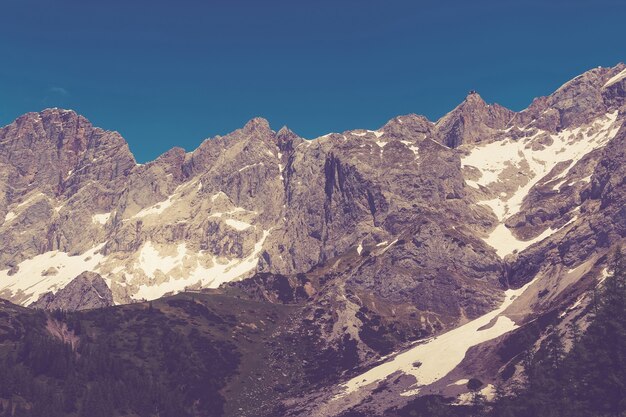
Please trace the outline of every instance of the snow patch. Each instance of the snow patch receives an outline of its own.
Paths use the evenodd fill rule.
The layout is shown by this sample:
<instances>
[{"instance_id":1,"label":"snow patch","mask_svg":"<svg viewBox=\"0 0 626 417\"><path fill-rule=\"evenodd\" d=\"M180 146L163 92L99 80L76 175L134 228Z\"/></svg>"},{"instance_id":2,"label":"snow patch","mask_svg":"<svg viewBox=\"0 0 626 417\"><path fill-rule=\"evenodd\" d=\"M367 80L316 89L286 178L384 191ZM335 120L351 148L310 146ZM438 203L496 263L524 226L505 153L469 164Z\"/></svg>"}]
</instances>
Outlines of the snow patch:
<instances>
[{"instance_id":1,"label":"snow patch","mask_svg":"<svg viewBox=\"0 0 626 417\"><path fill-rule=\"evenodd\" d=\"M469 379L461 379L449 385L458 385L456 386L466 385L469 381Z\"/></svg>"},{"instance_id":2,"label":"snow patch","mask_svg":"<svg viewBox=\"0 0 626 417\"><path fill-rule=\"evenodd\" d=\"M621 125L617 121L618 111L599 118L590 125L567 129L555 134L535 129L531 136L515 140L511 138L477 147L462 159L462 166L472 166L480 171L480 178L476 180L466 180L467 185L478 189L482 187L489 189L495 184L508 186L509 192L503 193L497 198L476 202L491 208L500 223L484 241L497 250L499 256L504 256L516 250L522 250L534 243L544 239L554 233L555 229L546 230L539 236L528 241L521 241L514 238L509 229L504 226L506 219L520 211L524 199L532 188L543 180L557 164L569 161L567 168L560 174L550 180L565 178L570 169L588 153L605 145L616 135ZM565 180L554 185L552 189L559 190ZM539 140L539 149L532 150L536 140Z\"/></svg>"},{"instance_id":3,"label":"snow patch","mask_svg":"<svg viewBox=\"0 0 626 417\"><path fill-rule=\"evenodd\" d=\"M105 225L109 219L111 215L110 211L109 213L97 214L93 215L92 218L92 222L98 224Z\"/></svg>"},{"instance_id":4,"label":"snow patch","mask_svg":"<svg viewBox=\"0 0 626 417\"><path fill-rule=\"evenodd\" d=\"M401 140L400 142L409 148L415 155L416 159L419 157L419 147L417 146L412 142L404 140Z\"/></svg>"},{"instance_id":5,"label":"snow patch","mask_svg":"<svg viewBox=\"0 0 626 417\"><path fill-rule=\"evenodd\" d=\"M615 76L608 80L606 84L604 84L603 88L609 87L610 86L620 81L625 78L626 78L626 69L623 70Z\"/></svg>"},{"instance_id":6,"label":"snow patch","mask_svg":"<svg viewBox=\"0 0 626 417\"><path fill-rule=\"evenodd\" d=\"M520 251L535 243L543 240L551 235L559 229L548 228L538 236L527 241L519 240L515 238L509 228L506 227L504 223L500 223L490 234L484 241L496 250L497 254L502 258L509 254L513 253L515 251Z\"/></svg>"},{"instance_id":7,"label":"snow patch","mask_svg":"<svg viewBox=\"0 0 626 417\"><path fill-rule=\"evenodd\" d=\"M148 285L142 284L133 297L140 299L152 300L163 296L168 293L180 291L186 287L199 284L202 288L217 288L222 284L240 278L251 271L257 266L260 254L264 243L266 239L270 234L270 230L264 230L261 239L255 245L252 252L245 259L233 259L225 262L219 259L215 256L212 257L212 266L208 267L202 265L196 260L195 266L189 273L186 278L178 279L171 279L165 282L154 285ZM181 263L185 255L181 255L181 251L179 248L178 257Z\"/></svg>"},{"instance_id":8,"label":"snow patch","mask_svg":"<svg viewBox=\"0 0 626 417\"><path fill-rule=\"evenodd\" d=\"M77 276L86 271L94 271L105 257L98 252L104 247L103 243L80 255L71 256L67 253L58 251L50 251L36 256L20 263L15 274L9 275L9 269L0 271L0 292L7 290L18 300L21 292L25 298L19 302L23 305L27 305L35 301L45 292L58 290L66 285ZM51 269L56 269L57 273L48 275L43 273Z\"/></svg>"},{"instance_id":9,"label":"snow patch","mask_svg":"<svg viewBox=\"0 0 626 417\"><path fill-rule=\"evenodd\" d=\"M610 275L608 268L604 268L602 271L600 276L598 280L598 284L602 284Z\"/></svg>"},{"instance_id":10,"label":"snow patch","mask_svg":"<svg viewBox=\"0 0 626 417\"><path fill-rule=\"evenodd\" d=\"M238 172L242 172L255 166L264 166L264 163L262 162L258 162L258 163L247 165L239 169Z\"/></svg>"},{"instance_id":11,"label":"snow patch","mask_svg":"<svg viewBox=\"0 0 626 417\"><path fill-rule=\"evenodd\" d=\"M158 270L165 274L168 273L181 264L183 259L187 253L186 244L181 244L177 246L177 253L173 256L162 256L160 253L151 241L147 241L143 246L139 254L139 258L138 267L145 272L148 277L153 277Z\"/></svg>"},{"instance_id":12,"label":"snow patch","mask_svg":"<svg viewBox=\"0 0 626 417\"><path fill-rule=\"evenodd\" d=\"M404 352L398 354L390 360L373 368L366 372L350 380L343 385L344 392L334 398L340 398L371 384L377 383L398 372L414 376L416 380L415 384L406 394L414 395L418 392L420 387L434 383L445 376L460 364L469 348L500 336L515 329L519 326L509 318L501 314L535 281L533 280L519 289L506 291L504 301L499 308L465 324L439 336L417 342L415 346ZM418 368L413 365L416 361L422 362ZM484 327L496 320L490 327Z\"/></svg>"},{"instance_id":13,"label":"snow patch","mask_svg":"<svg viewBox=\"0 0 626 417\"><path fill-rule=\"evenodd\" d=\"M585 294L582 294L582 295L578 297L576 301L570 306L566 308L566 310L561 313L560 312L559 318L562 318L566 316L569 312L574 310L578 308L582 303L583 299L585 298Z\"/></svg>"},{"instance_id":14,"label":"snow patch","mask_svg":"<svg viewBox=\"0 0 626 417\"><path fill-rule=\"evenodd\" d=\"M229 226L233 228L238 231L242 231L247 229L251 227L252 225L248 223L241 221L233 219L226 219L224 222Z\"/></svg>"},{"instance_id":15,"label":"snow patch","mask_svg":"<svg viewBox=\"0 0 626 417\"><path fill-rule=\"evenodd\" d=\"M505 200L503 217L512 215L518 212L524 198L533 187L559 163L567 161L571 161L568 169L573 166L584 156L590 152L603 146L615 136L621 125L616 123L618 111L600 118L590 126L564 130L555 135L549 135L552 143L537 150L532 150L531 142L540 136L544 137L549 133L538 131L530 137L517 140L511 138L474 148L468 156L462 157L462 165L476 167L480 172L482 176L471 184L477 188L477 184L487 187L495 183L505 183L509 181L518 179L519 174L507 179L504 172L508 169L527 172L528 180L524 185L520 186Z\"/></svg>"},{"instance_id":16,"label":"snow patch","mask_svg":"<svg viewBox=\"0 0 626 417\"><path fill-rule=\"evenodd\" d=\"M14 209L8 212L5 216L4 223L8 223L16 218L21 214L19 209L23 207L28 206L36 200L40 199L42 197L47 197L43 193L39 192L32 195L22 202L16 205Z\"/></svg>"},{"instance_id":17,"label":"snow patch","mask_svg":"<svg viewBox=\"0 0 626 417\"><path fill-rule=\"evenodd\" d=\"M369 134L371 134L375 135L376 138L378 138L382 137L385 133L382 131L376 130L378 131L366 130L364 132L362 131L358 132L352 131L354 132L350 132L350 134L356 136L363 137Z\"/></svg>"},{"instance_id":18,"label":"snow patch","mask_svg":"<svg viewBox=\"0 0 626 417\"><path fill-rule=\"evenodd\" d=\"M168 199L141 210L131 218L142 218L147 216L160 214L162 213L173 204L174 200L174 195L168 197Z\"/></svg>"}]
</instances>

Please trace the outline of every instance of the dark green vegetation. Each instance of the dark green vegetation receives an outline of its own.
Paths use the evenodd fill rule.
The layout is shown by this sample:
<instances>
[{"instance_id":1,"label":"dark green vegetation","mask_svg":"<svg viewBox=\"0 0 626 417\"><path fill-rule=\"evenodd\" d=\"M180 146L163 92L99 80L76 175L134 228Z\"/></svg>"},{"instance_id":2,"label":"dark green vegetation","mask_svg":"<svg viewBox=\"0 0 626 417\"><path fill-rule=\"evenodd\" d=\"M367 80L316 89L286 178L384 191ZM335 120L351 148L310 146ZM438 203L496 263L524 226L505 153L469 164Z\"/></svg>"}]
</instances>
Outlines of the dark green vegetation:
<instances>
[{"instance_id":1,"label":"dark green vegetation","mask_svg":"<svg viewBox=\"0 0 626 417\"><path fill-rule=\"evenodd\" d=\"M0 416L22 416L45 417L68 416L102 417L117 416L222 416L231 407L249 408L260 397L272 397L262 390L288 383L282 373L267 369L271 360L267 357L268 345L279 346L281 340L269 340L273 331L287 316L290 307L228 297L218 294L183 294L153 302L78 313L45 313L19 307L6 303L0 304Z\"/></svg>"}]
</instances>

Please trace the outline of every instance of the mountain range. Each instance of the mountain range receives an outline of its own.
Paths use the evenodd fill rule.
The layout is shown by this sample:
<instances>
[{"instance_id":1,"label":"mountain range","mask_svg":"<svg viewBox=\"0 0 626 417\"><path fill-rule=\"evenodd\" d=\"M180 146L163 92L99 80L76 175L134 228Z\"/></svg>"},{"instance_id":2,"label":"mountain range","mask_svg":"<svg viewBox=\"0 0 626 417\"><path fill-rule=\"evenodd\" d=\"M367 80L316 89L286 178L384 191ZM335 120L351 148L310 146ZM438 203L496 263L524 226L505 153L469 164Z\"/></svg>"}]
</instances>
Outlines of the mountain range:
<instances>
[{"instance_id":1,"label":"mountain range","mask_svg":"<svg viewBox=\"0 0 626 417\"><path fill-rule=\"evenodd\" d=\"M158 310L173 329L177 318L199 329L209 343L224 343L240 356L233 372L221 378L214 391L223 403L219 412L229 416L299 416L382 415L421 395L443 395L467 403L470 380L478 380L486 398L520 380L522 351L539 345L548 333L577 323L584 327L595 288L608 274L609 256L626 238L626 64L609 68L595 68L567 82L550 96L537 98L523 111L515 112L497 104L488 104L473 90L460 105L435 122L414 114L397 116L375 131L359 129L304 140L286 127L274 132L265 119L256 118L228 135L207 139L191 153L176 147L149 163L138 164L119 133L102 130L72 110L50 109L23 115L0 131L0 297L8 301L0 305L0 340L19 341L15 323L38 309L71 311L93 324L91 338L103 333L95 317L102 313L130 335L140 331L124 321L147 309ZM49 330L64 324L49 318L43 327Z\"/></svg>"}]
</instances>

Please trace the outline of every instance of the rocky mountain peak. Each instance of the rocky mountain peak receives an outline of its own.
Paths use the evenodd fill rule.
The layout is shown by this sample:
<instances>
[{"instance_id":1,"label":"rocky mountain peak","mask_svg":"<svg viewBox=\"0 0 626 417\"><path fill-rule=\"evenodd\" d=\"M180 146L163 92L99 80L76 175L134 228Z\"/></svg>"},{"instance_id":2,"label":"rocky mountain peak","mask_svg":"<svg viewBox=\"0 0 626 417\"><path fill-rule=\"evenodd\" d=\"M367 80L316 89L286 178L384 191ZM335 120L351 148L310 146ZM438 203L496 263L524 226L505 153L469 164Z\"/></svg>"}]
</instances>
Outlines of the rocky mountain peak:
<instances>
[{"instance_id":1,"label":"rocky mountain peak","mask_svg":"<svg viewBox=\"0 0 626 417\"><path fill-rule=\"evenodd\" d=\"M544 97L536 98L528 108L516 115L516 124L525 126L532 122L535 127L555 133L566 127L583 125L606 113L611 109L622 105L626 94L626 73L622 73L626 67L621 63L611 68L597 67L575 77L561 86L551 95Z\"/></svg>"},{"instance_id":2,"label":"rocky mountain peak","mask_svg":"<svg viewBox=\"0 0 626 417\"><path fill-rule=\"evenodd\" d=\"M178 147L174 147L158 157L152 164L161 166L166 176L172 174L175 179L180 180L184 177L183 171L183 167L186 161L187 155L185 149Z\"/></svg>"},{"instance_id":3,"label":"rocky mountain peak","mask_svg":"<svg viewBox=\"0 0 626 417\"><path fill-rule=\"evenodd\" d=\"M455 148L463 144L474 144L482 141L487 137L492 136L495 130L505 128L514 116L514 112L497 104L488 105L478 93L472 90L468 94L463 102L453 110L440 119L436 124L436 129L440 142L449 147Z\"/></svg>"},{"instance_id":4,"label":"rocky mountain peak","mask_svg":"<svg viewBox=\"0 0 626 417\"><path fill-rule=\"evenodd\" d=\"M264 133L271 132L270 126L268 121L264 118L260 117L255 117L249 121L244 125L243 130L246 133Z\"/></svg>"},{"instance_id":5,"label":"rocky mountain peak","mask_svg":"<svg viewBox=\"0 0 626 417\"><path fill-rule=\"evenodd\" d=\"M626 64L620 63L608 74L610 77L604 84L602 88L603 97L606 104L611 107L618 107L623 106L626 101Z\"/></svg>"},{"instance_id":6,"label":"rocky mountain peak","mask_svg":"<svg viewBox=\"0 0 626 417\"><path fill-rule=\"evenodd\" d=\"M461 106L467 105L471 105L486 106L488 105L482 98L479 93L475 90L470 90Z\"/></svg>"},{"instance_id":7,"label":"rocky mountain peak","mask_svg":"<svg viewBox=\"0 0 626 417\"><path fill-rule=\"evenodd\" d=\"M275 138L277 145L282 152L288 152L292 150L299 143L304 140L286 126L284 126L276 133Z\"/></svg>"},{"instance_id":8,"label":"rocky mountain peak","mask_svg":"<svg viewBox=\"0 0 626 417\"><path fill-rule=\"evenodd\" d=\"M404 136L408 136L417 140L423 139L428 136L430 136L434 126L434 124L424 116L413 114L408 114L406 115L398 116L390 120L380 129L386 133L386 134L399 137Z\"/></svg>"},{"instance_id":9,"label":"rocky mountain peak","mask_svg":"<svg viewBox=\"0 0 626 417\"><path fill-rule=\"evenodd\" d=\"M286 125L282 127L281 128L276 134L277 139L288 138L295 136L295 132L291 131Z\"/></svg>"},{"instance_id":10,"label":"rocky mountain peak","mask_svg":"<svg viewBox=\"0 0 626 417\"><path fill-rule=\"evenodd\" d=\"M94 127L87 119L73 111L54 108L44 110L38 113L29 113L17 119L11 124L0 129L0 163L5 164L7 178L15 177L10 180L13 188L12 196L18 198L30 188L37 187L45 194L56 195L73 192L89 181L111 181L127 174L135 165L135 161L124 139L117 133Z\"/></svg>"},{"instance_id":11,"label":"rocky mountain peak","mask_svg":"<svg viewBox=\"0 0 626 417\"><path fill-rule=\"evenodd\" d=\"M43 119L46 120L52 120L64 123L71 123L72 121L80 119L80 121L85 123L91 125L88 119L80 115L75 111L71 109L64 109L54 107L56 108L47 108L42 110L38 112L34 112L28 113L15 120L20 122L22 119L39 120Z\"/></svg>"},{"instance_id":12,"label":"rocky mountain peak","mask_svg":"<svg viewBox=\"0 0 626 417\"><path fill-rule=\"evenodd\" d=\"M69 284L55 293L48 292L43 295L30 307L48 310L57 310L72 311L92 309L113 306L113 297L111 291L102 277L97 273L85 271L72 280Z\"/></svg>"}]
</instances>

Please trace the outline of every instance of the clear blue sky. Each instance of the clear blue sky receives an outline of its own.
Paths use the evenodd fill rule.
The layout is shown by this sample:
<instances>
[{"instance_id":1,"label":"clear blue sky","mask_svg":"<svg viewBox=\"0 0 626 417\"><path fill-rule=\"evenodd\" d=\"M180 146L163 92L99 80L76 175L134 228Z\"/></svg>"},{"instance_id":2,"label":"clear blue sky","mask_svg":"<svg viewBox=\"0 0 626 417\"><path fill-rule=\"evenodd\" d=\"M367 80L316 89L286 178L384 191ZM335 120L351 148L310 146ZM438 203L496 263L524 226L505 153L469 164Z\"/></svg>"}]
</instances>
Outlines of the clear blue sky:
<instances>
[{"instance_id":1,"label":"clear blue sky","mask_svg":"<svg viewBox=\"0 0 626 417\"><path fill-rule=\"evenodd\" d=\"M122 133L139 161L150 160L175 145L192 151L204 138L233 131L255 115L267 118L275 130L285 124L304 137L312 138L329 132L357 128L376 128L398 114L422 113L434 121L458 104L470 89L478 90L484 99L521 111L535 97L548 94L570 78L597 65L612 66L626 59L625 0L444 1L290 0L177 0L0 0L0 125L8 124L20 114L49 107L71 108L86 116L96 125Z\"/></svg>"}]
</instances>

